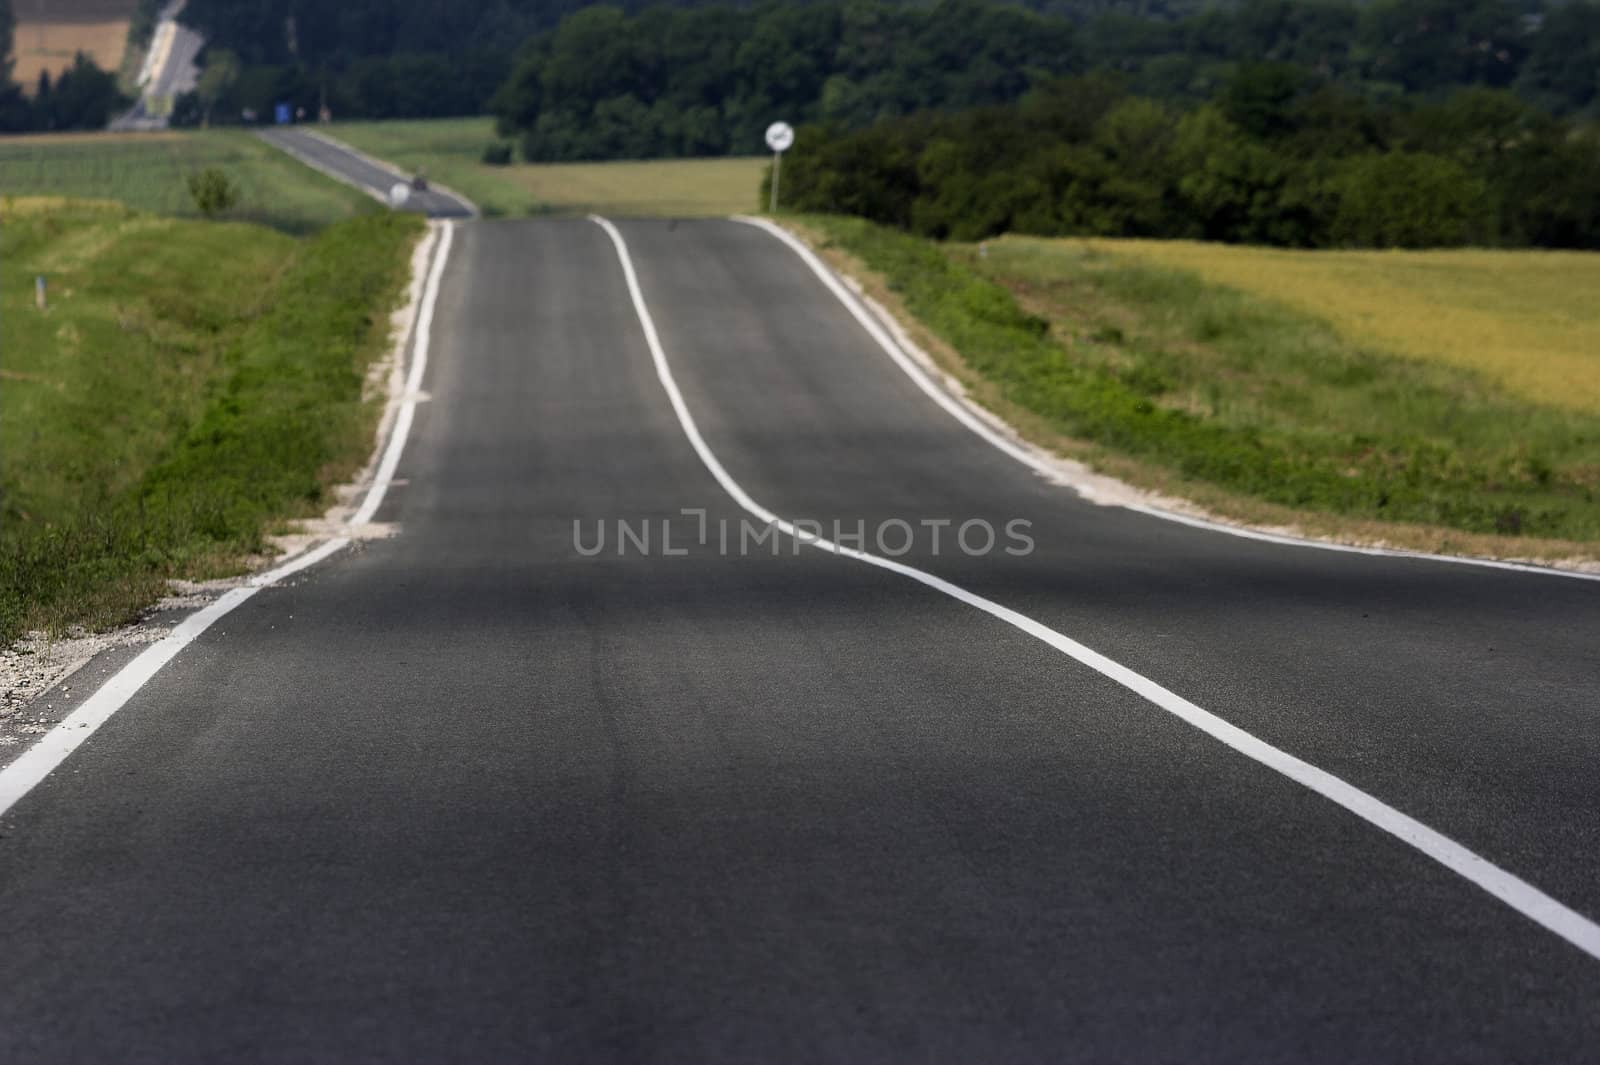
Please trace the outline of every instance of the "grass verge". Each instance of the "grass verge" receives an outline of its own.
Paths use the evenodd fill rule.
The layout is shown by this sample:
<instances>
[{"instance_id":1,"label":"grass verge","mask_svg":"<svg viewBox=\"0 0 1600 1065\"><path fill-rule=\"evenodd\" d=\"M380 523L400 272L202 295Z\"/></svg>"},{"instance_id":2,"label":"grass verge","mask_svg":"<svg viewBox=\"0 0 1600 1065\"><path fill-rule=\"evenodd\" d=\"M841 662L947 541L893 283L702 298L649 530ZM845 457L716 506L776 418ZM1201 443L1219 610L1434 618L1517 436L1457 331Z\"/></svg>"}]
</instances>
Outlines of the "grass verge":
<instances>
[{"instance_id":1,"label":"grass verge","mask_svg":"<svg viewBox=\"0 0 1600 1065\"><path fill-rule=\"evenodd\" d=\"M331 223L379 210L379 206L363 194L315 172L243 130L218 130L205 132L64 134L0 138L0 187L9 196L50 196L121 201L132 208L177 217L198 217L186 181L190 175L208 167L219 167L237 183L241 200L228 214L232 220L252 222L295 234L307 234Z\"/></svg>"},{"instance_id":2,"label":"grass verge","mask_svg":"<svg viewBox=\"0 0 1600 1065\"><path fill-rule=\"evenodd\" d=\"M481 158L486 146L497 141L492 118L342 123L329 128L335 137L411 172L423 168L430 177L472 199L487 216L602 213L624 216L712 216L756 210L766 159L727 158L603 163L486 165Z\"/></svg>"},{"instance_id":3,"label":"grass verge","mask_svg":"<svg viewBox=\"0 0 1600 1065\"><path fill-rule=\"evenodd\" d=\"M853 219L808 216L799 224L847 269L866 273L869 284L920 325L931 346L984 402L1036 441L1143 487L1190 499L1224 516L1257 524L1292 525L1311 533L1427 549L1534 558L1593 557L1600 537L1600 416L1522 400L1471 371L1408 359L1353 343L1321 321L1274 302L1202 281L1193 274L1132 262L1089 245L1009 239L989 244L986 256L969 246L941 246Z\"/></svg>"},{"instance_id":4,"label":"grass verge","mask_svg":"<svg viewBox=\"0 0 1600 1065\"><path fill-rule=\"evenodd\" d=\"M57 633L76 623L103 628L130 619L177 577L201 578L235 572L266 549L265 533L272 524L326 510L330 486L351 475L367 459L376 412L361 397L366 369L388 344L388 314L402 291L411 247L423 224L411 216L372 214L328 227L312 239L296 240L262 227L167 220L108 204L10 201L0 256L4 330L0 367L0 642L34 627ZM51 306L42 313L31 305L31 276L38 271L52 277Z\"/></svg>"}]
</instances>

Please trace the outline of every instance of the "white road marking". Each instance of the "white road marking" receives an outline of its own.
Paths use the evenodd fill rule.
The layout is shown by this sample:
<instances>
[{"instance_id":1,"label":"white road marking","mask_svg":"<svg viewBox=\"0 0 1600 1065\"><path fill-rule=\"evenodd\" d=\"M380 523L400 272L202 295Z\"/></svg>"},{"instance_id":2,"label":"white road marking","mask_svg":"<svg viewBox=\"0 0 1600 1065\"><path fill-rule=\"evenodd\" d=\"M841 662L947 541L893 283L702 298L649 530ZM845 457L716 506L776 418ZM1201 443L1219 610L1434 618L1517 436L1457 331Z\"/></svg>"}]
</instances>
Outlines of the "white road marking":
<instances>
[{"instance_id":1,"label":"white road marking","mask_svg":"<svg viewBox=\"0 0 1600 1065\"><path fill-rule=\"evenodd\" d=\"M956 397L937 383L898 343L827 265L795 235L768 219L734 215L732 220L764 230L790 247L846 308L876 342L925 394L983 440L1052 481L1059 475L1046 454L1003 435L987 424L967 399ZM1147 504L1121 503L1126 509L1183 525L1267 543L1359 555L1431 561L1598 582L1600 574L1530 564L1384 548L1354 546L1260 531L1179 513Z\"/></svg>"},{"instance_id":2,"label":"white road marking","mask_svg":"<svg viewBox=\"0 0 1600 1065\"><path fill-rule=\"evenodd\" d=\"M607 219L591 216L612 240L658 376L681 427L703 464L730 497L749 513L797 540L904 576L995 617L1108 678L1247 757L1295 781L1428 856L1595 959L1600 960L1600 925L1460 844L1349 783L1254 736L1132 670L1032 618L917 568L814 536L760 505L733 479L703 439L677 385L641 289L627 245L619 230Z\"/></svg>"},{"instance_id":3,"label":"white road marking","mask_svg":"<svg viewBox=\"0 0 1600 1065\"><path fill-rule=\"evenodd\" d=\"M448 224L444 227L441 245L436 254L424 291L415 328L414 352L405 386L405 397L398 413L393 431L372 485L361 507L351 519L350 524L358 526L370 521L378 509L393 479L412 424L430 351L433 319L442 276L453 240L454 226Z\"/></svg>"},{"instance_id":4,"label":"white road marking","mask_svg":"<svg viewBox=\"0 0 1600 1065\"><path fill-rule=\"evenodd\" d=\"M208 628L259 592L328 558L350 544L350 537L337 537L250 579L245 585L230 590L213 603L183 620L166 636L144 650L12 763L0 771L0 818L6 814L127 703L158 672ZM416 343L407 389L407 398L392 430L384 457L362 507L350 520L351 527L365 524L376 510L388 488L411 425L418 390L427 356L433 313L443 269L450 250L454 226L446 222L414 324Z\"/></svg>"}]
</instances>

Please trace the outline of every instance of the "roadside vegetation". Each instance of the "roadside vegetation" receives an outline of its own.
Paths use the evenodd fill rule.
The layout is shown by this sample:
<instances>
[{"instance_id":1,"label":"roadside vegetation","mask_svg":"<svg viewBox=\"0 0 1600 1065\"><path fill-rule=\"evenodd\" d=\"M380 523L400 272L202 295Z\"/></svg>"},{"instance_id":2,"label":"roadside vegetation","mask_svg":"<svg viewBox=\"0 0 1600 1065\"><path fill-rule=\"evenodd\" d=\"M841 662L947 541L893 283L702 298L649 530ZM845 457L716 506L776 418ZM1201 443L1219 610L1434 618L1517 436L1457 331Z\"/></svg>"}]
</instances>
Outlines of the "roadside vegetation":
<instances>
[{"instance_id":1,"label":"roadside vegetation","mask_svg":"<svg viewBox=\"0 0 1600 1065\"><path fill-rule=\"evenodd\" d=\"M0 642L34 627L59 632L75 623L100 628L130 619L176 578L204 578L235 572L267 547L265 536L277 522L326 510L330 487L359 469L370 450L376 410L362 398L365 371L387 345L388 313L399 297L419 219L378 212L333 225L301 241L262 226L167 219L114 204L7 198L0 206L0 284L4 333L0 370ZM48 309L34 306L33 278L48 278Z\"/></svg>"},{"instance_id":2,"label":"roadside vegetation","mask_svg":"<svg viewBox=\"0 0 1600 1065\"><path fill-rule=\"evenodd\" d=\"M489 217L597 212L618 215L696 216L728 214L756 209L765 157L662 160L581 164L531 164L486 161L486 149L496 144L493 119L476 118L335 124L328 132L350 144L411 172L424 169L429 177L472 199Z\"/></svg>"},{"instance_id":3,"label":"roadside vegetation","mask_svg":"<svg viewBox=\"0 0 1600 1065\"><path fill-rule=\"evenodd\" d=\"M1151 262L1135 244L1007 238L986 245L943 245L849 217L809 216L800 221L829 251L859 264L959 365L976 395L1036 439L1135 483L1195 499L1229 516L1256 521L1294 521L1312 528L1435 548L1559 558L1600 540L1600 405L1539 403L1443 358L1405 357L1361 339L1351 320L1329 322L1281 302L1205 280L1193 272ZM1539 255L1505 254L1499 268L1535 288L1553 265ZM1593 315L1565 325L1567 344L1597 352ZM1587 283L1579 273L1540 302L1547 310L1580 299ZM1473 287L1464 284L1452 299L1435 302L1435 314L1473 310ZM1294 253L1316 265L1321 253Z\"/></svg>"},{"instance_id":4,"label":"roadside vegetation","mask_svg":"<svg viewBox=\"0 0 1600 1065\"><path fill-rule=\"evenodd\" d=\"M189 179L211 168L223 172L236 187L237 200L229 209L228 218L258 223L290 233L307 234L325 225L379 209L379 205L361 193L313 171L250 134L236 129L203 132L63 134L0 138L0 189L8 196L51 196L119 201L136 209L180 217L197 217L202 213L189 188Z\"/></svg>"},{"instance_id":5,"label":"roadside vegetation","mask_svg":"<svg viewBox=\"0 0 1600 1065\"><path fill-rule=\"evenodd\" d=\"M1027 247L1046 259L1100 251L1127 263L1179 270L1329 322L1345 342L1475 371L1522 400L1600 416L1600 254L1577 252L1454 250L1426 251L1333 251L1311 254L1287 250L1190 242L1095 240L1081 243L1005 242L1008 254Z\"/></svg>"}]
</instances>

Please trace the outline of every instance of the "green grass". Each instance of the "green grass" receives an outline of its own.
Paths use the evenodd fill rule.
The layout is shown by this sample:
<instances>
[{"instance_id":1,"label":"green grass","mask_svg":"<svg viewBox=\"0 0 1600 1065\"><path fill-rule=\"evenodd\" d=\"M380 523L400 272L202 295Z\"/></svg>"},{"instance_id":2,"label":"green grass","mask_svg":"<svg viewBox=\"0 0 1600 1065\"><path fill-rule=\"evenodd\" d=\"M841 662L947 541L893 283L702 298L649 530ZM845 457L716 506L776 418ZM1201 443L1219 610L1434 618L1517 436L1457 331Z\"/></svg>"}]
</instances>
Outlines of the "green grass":
<instances>
[{"instance_id":1,"label":"green grass","mask_svg":"<svg viewBox=\"0 0 1600 1065\"><path fill-rule=\"evenodd\" d=\"M115 200L141 210L178 217L198 217L185 181L189 175L208 167L219 167L235 180L241 192L240 202L228 217L299 234L379 209L376 203L355 190L320 175L242 130L220 130L188 133L60 135L0 138L0 188L7 196L54 196L81 199Z\"/></svg>"},{"instance_id":2,"label":"green grass","mask_svg":"<svg viewBox=\"0 0 1600 1065\"><path fill-rule=\"evenodd\" d=\"M766 158L670 160L631 162L489 166L480 161L485 146L496 140L492 118L336 124L329 132L348 143L411 172L421 168L433 179L472 199L487 216L516 216L597 212L625 216L714 216L757 210Z\"/></svg>"},{"instance_id":3,"label":"green grass","mask_svg":"<svg viewBox=\"0 0 1600 1065\"><path fill-rule=\"evenodd\" d=\"M1189 272L1153 267L1087 244L1009 238L989 244L985 257L969 246L944 247L848 218L813 218L806 222L884 279L909 312L954 350L1001 398L1066 438L1090 442L1100 455L1128 458L1162 472L1161 484L1200 485L1299 511L1491 534L1591 543L1600 541L1600 417L1519 398L1472 371L1405 358L1352 342L1327 323L1283 305L1207 282Z\"/></svg>"},{"instance_id":4,"label":"green grass","mask_svg":"<svg viewBox=\"0 0 1600 1065\"><path fill-rule=\"evenodd\" d=\"M388 311L399 297L419 220L380 212L330 226L315 237L298 240L262 226L171 220L109 204L21 201L7 201L0 241L0 613L0 642L30 628L104 627L127 619L161 593L167 579L235 573L248 556L264 551L270 524L326 509L328 486L357 469L368 453L374 412L360 397L366 368L387 344ZM32 304L32 277L40 272L51 278L49 310L40 312Z\"/></svg>"}]
</instances>

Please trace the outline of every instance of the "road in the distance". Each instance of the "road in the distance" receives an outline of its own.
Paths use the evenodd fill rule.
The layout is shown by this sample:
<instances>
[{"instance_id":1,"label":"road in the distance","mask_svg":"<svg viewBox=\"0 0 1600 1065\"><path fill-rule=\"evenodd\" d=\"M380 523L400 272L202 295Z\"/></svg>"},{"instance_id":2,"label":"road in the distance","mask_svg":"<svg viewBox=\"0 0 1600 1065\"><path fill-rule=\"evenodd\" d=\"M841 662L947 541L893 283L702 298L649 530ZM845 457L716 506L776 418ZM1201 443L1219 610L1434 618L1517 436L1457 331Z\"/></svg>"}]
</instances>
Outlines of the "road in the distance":
<instances>
[{"instance_id":1,"label":"road in the distance","mask_svg":"<svg viewBox=\"0 0 1600 1065\"><path fill-rule=\"evenodd\" d=\"M178 96L194 89L198 81L197 59L205 43L202 37L179 21L185 0L171 0L160 12L148 46L150 50L139 88L139 97L129 112L114 121L110 128L119 130L160 129L167 126L173 104Z\"/></svg>"},{"instance_id":2,"label":"road in the distance","mask_svg":"<svg viewBox=\"0 0 1600 1065\"><path fill-rule=\"evenodd\" d=\"M259 135L269 143L330 176L359 188L383 200L397 183L408 183L413 176L401 173L383 163L358 153L323 133L291 125L263 129ZM470 218L477 213L473 204L450 192L432 186L425 191L410 191L404 209L422 213L434 218L459 219Z\"/></svg>"},{"instance_id":3,"label":"road in the distance","mask_svg":"<svg viewBox=\"0 0 1600 1065\"><path fill-rule=\"evenodd\" d=\"M679 510L704 507L710 527L744 518L691 448L656 375L609 238L578 220L462 225L439 303L425 405L380 518L402 530L256 596L188 649L0 824L0 1061L127 1061L1587 1061L1600 1059L1600 964L1419 853L1015 629L908 579L815 550L730 556L682 537L683 555L577 551L573 522L692 527ZM769 235L732 222L622 223L686 406L731 476L768 508L817 521L1030 520L1037 552L975 559L920 544L905 560L1024 611L1444 831L1587 914L1597 914L1596 586L1576 581L1264 545L1077 502L963 429L913 387L794 255Z\"/></svg>"}]
</instances>

